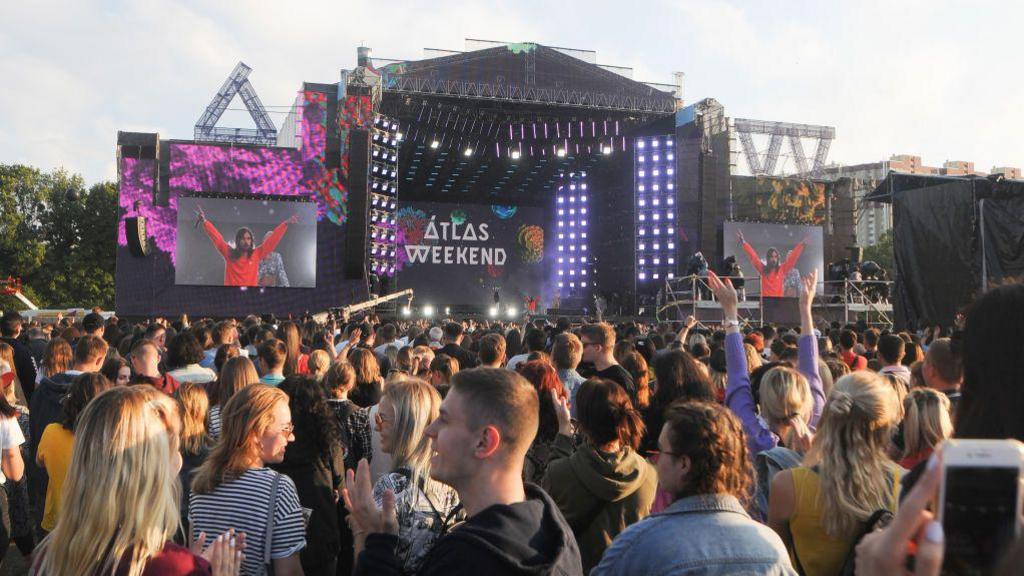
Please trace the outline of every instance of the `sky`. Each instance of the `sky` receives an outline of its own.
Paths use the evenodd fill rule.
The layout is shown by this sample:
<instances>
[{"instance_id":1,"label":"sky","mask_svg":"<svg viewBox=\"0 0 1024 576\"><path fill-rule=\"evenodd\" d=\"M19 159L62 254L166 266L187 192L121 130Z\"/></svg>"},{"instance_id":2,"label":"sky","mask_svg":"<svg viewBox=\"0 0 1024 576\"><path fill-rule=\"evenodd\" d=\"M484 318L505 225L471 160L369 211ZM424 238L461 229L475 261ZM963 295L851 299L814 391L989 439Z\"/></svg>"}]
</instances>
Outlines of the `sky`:
<instances>
[{"instance_id":1,"label":"sky","mask_svg":"<svg viewBox=\"0 0 1024 576\"><path fill-rule=\"evenodd\" d=\"M467 37L597 50L598 63L633 67L636 80L672 83L674 70L685 72L685 103L711 97L724 104L727 116L834 126L837 132L828 160L850 164L883 160L896 153L916 154L929 166L956 159L974 161L977 170L1024 165L1023 115L1018 111L1024 92L1017 42L1024 4L983 0L970 2L874 0L836 1L622 0L481 2L458 0L363 2L317 0L288 2L227 0L39 1L0 3L0 163L26 163L46 170L61 167L84 176L87 183L115 178L116 131L160 132L162 138L191 138L195 122L238 60L252 66L251 82L269 110L280 111L292 103L302 82L337 82L341 68L354 68L358 44L369 46L378 58L420 59L424 47L461 50ZM251 126L245 111L227 111L221 126ZM270 114L279 126L284 114Z\"/></svg>"}]
</instances>

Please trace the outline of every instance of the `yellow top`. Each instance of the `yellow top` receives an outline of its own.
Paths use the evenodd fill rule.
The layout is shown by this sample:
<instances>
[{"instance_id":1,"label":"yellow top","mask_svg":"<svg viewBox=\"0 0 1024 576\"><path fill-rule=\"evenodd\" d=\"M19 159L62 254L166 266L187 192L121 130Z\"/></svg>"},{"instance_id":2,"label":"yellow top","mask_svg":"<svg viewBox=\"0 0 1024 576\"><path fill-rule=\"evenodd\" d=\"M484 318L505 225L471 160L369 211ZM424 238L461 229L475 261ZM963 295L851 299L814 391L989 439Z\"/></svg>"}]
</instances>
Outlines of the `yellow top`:
<instances>
[{"instance_id":1,"label":"yellow top","mask_svg":"<svg viewBox=\"0 0 1024 576\"><path fill-rule=\"evenodd\" d=\"M802 566L806 576L829 576L839 573L846 558L853 546L856 533L844 539L834 539L827 534L821 521L821 511L819 498L820 488L820 478L816 472L806 467L791 468L795 491L795 506L794 513L788 522L793 541L794 553ZM894 511L899 498L900 482L900 471L897 467L894 479L893 495L890 510Z\"/></svg>"},{"instance_id":2,"label":"yellow top","mask_svg":"<svg viewBox=\"0 0 1024 576\"><path fill-rule=\"evenodd\" d=\"M37 456L43 460L49 478L46 492L44 514L41 523L42 528L48 532L52 531L56 526L60 511L63 486L71 461L75 436L58 423L52 423L45 428L40 440L37 450Z\"/></svg>"}]
</instances>

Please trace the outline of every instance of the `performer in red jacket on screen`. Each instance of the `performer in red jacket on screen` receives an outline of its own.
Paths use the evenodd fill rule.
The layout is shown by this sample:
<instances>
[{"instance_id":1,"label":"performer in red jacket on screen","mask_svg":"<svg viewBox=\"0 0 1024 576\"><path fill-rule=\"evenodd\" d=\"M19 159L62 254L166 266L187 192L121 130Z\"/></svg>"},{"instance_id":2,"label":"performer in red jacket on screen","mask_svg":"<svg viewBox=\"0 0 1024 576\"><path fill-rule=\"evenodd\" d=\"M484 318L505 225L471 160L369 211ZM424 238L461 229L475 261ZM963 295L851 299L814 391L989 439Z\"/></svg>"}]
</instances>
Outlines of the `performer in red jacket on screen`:
<instances>
[{"instance_id":1,"label":"performer in red jacket on screen","mask_svg":"<svg viewBox=\"0 0 1024 576\"><path fill-rule=\"evenodd\" d=\"M759 256L752 246L746 242L741 231L737 230L736 236L752 265L757 271L761 277L761 293L767 297L784 297L784 281L787 274L797 263L804 249L807 239L806 237L799 242L789 254L785 261L780 266L780 255L778 250L773 247L768 248L764 262L761 261Z\"/></svg>"},{"instance_id":2,"label":"performer in red jacket on screen","mask_svg":"<svg viewBox=\"0 0 1024 576\"><path fill-rule=\"evenodd\" d=\"M289 224L294 224L298 222L298 215L294 215L277 226L266 241L258 246L254 246L254 237L252 231L244 226L236 231L234 248L226 243L218 230L206 217L202 206L197 206L197 213L209 238L225 260L225 286L258 286L258 270L259 264L263 257L272 252L283 237Z\"/></svg>"}]
</instances>

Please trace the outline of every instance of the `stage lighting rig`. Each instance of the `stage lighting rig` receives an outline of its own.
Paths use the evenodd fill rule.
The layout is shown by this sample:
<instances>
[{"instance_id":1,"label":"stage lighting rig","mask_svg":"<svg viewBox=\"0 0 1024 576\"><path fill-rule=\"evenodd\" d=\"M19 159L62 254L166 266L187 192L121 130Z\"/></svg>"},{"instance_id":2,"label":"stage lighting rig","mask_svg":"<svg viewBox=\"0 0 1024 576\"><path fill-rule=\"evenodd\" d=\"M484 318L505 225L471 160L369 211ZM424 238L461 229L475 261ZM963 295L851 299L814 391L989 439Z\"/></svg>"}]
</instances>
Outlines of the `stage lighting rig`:
<instances>
[{"instance_id":1,"label":"stage lighting rig","mask_svg":"<svg viewBox=\"0 0 1024 576\"><path fill-rule=\"evenodd\" d=\"M395 215L397 207L397 181L398 145L403 136L397 120L378 113L375 119L371 131L371 195L367 221L371 241L368 248L371 272L382 276L393 276L396 269L397 241L397 220Z\"/></svg>"},{"instance_id":2,"label":"stage lighting rig","mask_svg":"<svg viewBox=\"0 0 1024 576\"><path fill-rule=\"evenodd\" d=\"M635 259L638 291L645 288L654 289L665 279L674 278L676 273L676 213L675 209L673 136L668 135L638 137L635 142L634 186L635 206L635 238L636 244Z\"/></svg>"}]
</instances>

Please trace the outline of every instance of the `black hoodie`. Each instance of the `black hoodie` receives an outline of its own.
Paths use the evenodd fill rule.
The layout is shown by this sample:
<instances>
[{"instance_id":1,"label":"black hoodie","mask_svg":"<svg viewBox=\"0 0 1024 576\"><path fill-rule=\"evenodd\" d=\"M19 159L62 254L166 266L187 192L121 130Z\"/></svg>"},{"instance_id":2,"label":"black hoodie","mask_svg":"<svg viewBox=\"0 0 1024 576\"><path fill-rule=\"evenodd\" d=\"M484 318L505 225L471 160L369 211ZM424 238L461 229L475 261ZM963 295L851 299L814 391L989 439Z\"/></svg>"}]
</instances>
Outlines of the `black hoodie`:
<instances>
[{"instance_id":1,"label":"black hoodie","mask_svg":"<svg viewBox=\"0 0 1024 576\"><path fill-rule=\"evenodd\" d=\"M35 390L29 402L30 416L29 422L30 428L30 437L29 441L30 457L26 463L26 471L33 502L38 506L42 506L48 482L48 478L45 468L39 467L36 463L36 452L43 432L47 426L60 420L62 403L71 385L77 374L60 373L43 379Z\"/></svg>"},{"instance_id":2,"label":"black hoodie","mask_svg":"<svg viewBox=\"0 0 1024 576\"><path fill-rule=\"evenodd\" d=\"M456 574L485 574L489 576L574 576L583 574L579 549L572 532L555 504L543 490L535 485L526 483L526 501L510 505L493 505L468 519L437 541L418 572L418 576L438 576ZM367 537L365 549L358 558L355 575L401 574L401 565L393 552L397 543L397 535L372 534Z\"/></svg>"}]
</instances>

